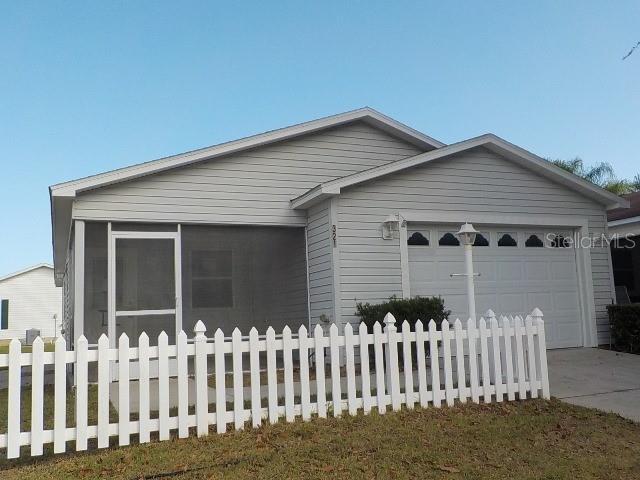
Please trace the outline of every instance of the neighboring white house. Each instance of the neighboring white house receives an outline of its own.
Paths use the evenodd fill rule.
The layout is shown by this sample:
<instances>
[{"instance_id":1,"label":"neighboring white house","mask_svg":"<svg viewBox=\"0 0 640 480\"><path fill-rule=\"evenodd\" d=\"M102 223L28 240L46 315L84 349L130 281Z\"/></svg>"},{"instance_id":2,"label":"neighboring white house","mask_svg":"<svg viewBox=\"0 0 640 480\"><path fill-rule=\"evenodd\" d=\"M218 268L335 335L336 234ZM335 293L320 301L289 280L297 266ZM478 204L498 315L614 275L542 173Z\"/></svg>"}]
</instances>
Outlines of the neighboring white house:
<instances>
[{"instance_id":1,"label":"neighboring white house","mask_svg":"<svg viewBox=\"0 0 640 480\"><path fill-rule=\"evenodd\" d=\"M59 336L62 322L62 288L55 286L53 270L52 265L42 263L19 271L0 278L0 339L18 338L23 340L28 329L39 329L43 338Z\"/></svg>"},{"instance_id":2,"label":"neighboring white house","mask_svg":"<svg viewBox=\"0 0 640 480\"><path fill-rule=\"evenodd\" d=\"M499 314L527 314L536 306L544 311L549 347L592 346L609 341L606 306L614 296L610 253L607 247L569 248L565 240L575 235L585 237L607 233L607 210L628 206L628 202L492 134L446 145L372 109L365 108L202 149L52 186L50 190L56 284L65 286L65 316L71 341L84 334L92 345L106 332L113 344L123 331L134 341L143 329L153 339L160 330L168 331L172 343L179 329L191 332L197 320L204 320L210 333L220 326L227 335L237 326L246 334L253 325L262 333L268 327L315 325L322 316L340 324L356 321L356 302L381 302L392 296L441 295L454 318L467 316L463 280L450 274L464 272L462 248L452 234L466 221L483 233L474 249L479 313L490 307Z\"/></svg>"}]
</instances>

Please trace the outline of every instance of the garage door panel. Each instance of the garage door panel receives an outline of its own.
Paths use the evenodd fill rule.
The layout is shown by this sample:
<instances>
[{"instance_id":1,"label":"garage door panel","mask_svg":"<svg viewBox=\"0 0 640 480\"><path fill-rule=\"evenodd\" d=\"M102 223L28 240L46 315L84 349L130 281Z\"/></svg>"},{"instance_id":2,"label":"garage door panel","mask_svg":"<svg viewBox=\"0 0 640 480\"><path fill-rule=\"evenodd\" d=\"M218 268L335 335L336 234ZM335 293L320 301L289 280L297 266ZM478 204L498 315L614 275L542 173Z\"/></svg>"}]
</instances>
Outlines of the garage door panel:
<instances>
[{"instance_id":1,"label":"garage door panel","mask_svg":"<svg viewBox=\"0 0 640 480\"><path fill-rule=\"evenodd\" d=\"M464 263L460 261L445 261L439 260L436 264L436 279L443 281L450 281L452 273L462 273L464 270Z\"/></svg>"},{"instance_id":2,"label":"garage door panel","mask_svg":"<svg viewBox=\"0 0 640 480\"><path fill-rule=\"evenodd\" d=\"M477 273L480 273L480 277L482 277L484 281L492 281L496 280L496 265L494 261L478 260L480 261L474 262L474 266Z\"/></svg>"},{"instance_id":3,"label":"garage door panel","mask_svg":"<svg viewBox=\"0 0 640 480\"><path fill-rule=\"evenodd\" d=\"M490 247L474 247L474 270L481 275L476 278L476 309L479 317L490 308L500 315L527 315L536 307L540 308L545 316L547 344L551 348L581 345L580 311L578 301L578 285L574 248L553 248L525 247L523 241L530 229L507 227L484 228L480 229L490 241ZM450 318L465 320L468 313L465 281L463 277L450 277L451 273L464 273L463 249L459 247L442 247L433 244L427 247L413 246L409 247L409 267L412 295L440 296L444 298L446 308L452 311ZM518 237L518 247L497 247L498 232L515 232ZM428 226L431 231L451 231L451 227Z\"/></svg>"},{"instance_id":4,"label":"garage door panel","mask_svg":"<svg viewBox=\"0 0 640 480\"><path fill-rule=\"evenodd\" d=\"M554 298L554 302L553 306L555 311L559 313L565 311L572 312L575 308L575 300L576 296L575 292L554 292L553 296Z\"/></svg>"},{"instance_id":5,"label":"garage door panel","mask_svg":"<svg viewBox=\"0 0 640 480\"><path fill-rule=\"evenodd\" d=\"M500 294L498 297L498 303L497 308L500 313L522 314L525 312L526 298L526 293L509 293L507 294Z\"/></svg>"},{"instance_id":6,"label":"garage door panel","mask_svg":"<svg viewBox=\"0 0 640 480\"><path fill-rule=\"evenodd\" d=\"M561 261L558 259L551 263L552 277L555 280L576 280L576 275L575 262Z\"/></svg>"},{"instance_id":7,"label":"garage door panel","mask_svg":"<svg viewBox=\"0 0 640 480\"><path fill-rule=\"evenodd\" d=\"M549 292L536 292L534 293L528 293L528 299L527 310L531 311L535 308L539 308L544 312L553 310L553 294Z\"/></svg>"},{"instance_id":8,"label":"garage door panel","mask_svg":"<svg viewBox=\"0 0 640 480\"><path fill-rule=\"evenodd\" d=\"M526 260L524 264L525 276L525 280L529 281L534 280L542 281L546 281L550 279L550 268L548 262L544 261L534 260Z\"/></svg>"},{"instance_id":9,"label":"garage door panel","mask_svg":"<svg viewBox=\"0 0 640 480\"><path fill-rule=\"evenodd\" d=\"M523 275L522 274L523 267L521 261L517 260L504 260L502 261L496 262L496 266L498 274L497 276L498 280L508 280L512 281L517 280L522 280Z\"/></svg>"}]
</instances>

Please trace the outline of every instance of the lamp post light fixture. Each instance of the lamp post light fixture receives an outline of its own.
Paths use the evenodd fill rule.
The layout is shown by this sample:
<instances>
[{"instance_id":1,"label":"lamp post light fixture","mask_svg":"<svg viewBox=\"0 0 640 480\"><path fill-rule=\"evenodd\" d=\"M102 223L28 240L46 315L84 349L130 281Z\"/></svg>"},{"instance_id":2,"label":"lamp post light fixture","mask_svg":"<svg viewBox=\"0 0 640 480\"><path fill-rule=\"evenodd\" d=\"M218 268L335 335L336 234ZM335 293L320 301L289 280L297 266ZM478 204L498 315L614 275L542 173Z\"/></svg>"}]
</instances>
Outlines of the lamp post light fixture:
<instances>
[{"instance_id":1,"label":"lamp post light fixture","mask_svg":"<svg viewBox=\"0 0 640 480\"><path fill-rule=\"evenodd\" d=\"M452 276L462 276L466 277L467 294L468 304L468 310L469 318L476 320L475 300L474 281L474 277L479 275L479 273L474 273L473 270L472 247L475 241L476 236L479 232L469 223L464 223L456 234L463 245L465 258L465 273L461 274L452 274Z\"/></svg>"}]
</instances>

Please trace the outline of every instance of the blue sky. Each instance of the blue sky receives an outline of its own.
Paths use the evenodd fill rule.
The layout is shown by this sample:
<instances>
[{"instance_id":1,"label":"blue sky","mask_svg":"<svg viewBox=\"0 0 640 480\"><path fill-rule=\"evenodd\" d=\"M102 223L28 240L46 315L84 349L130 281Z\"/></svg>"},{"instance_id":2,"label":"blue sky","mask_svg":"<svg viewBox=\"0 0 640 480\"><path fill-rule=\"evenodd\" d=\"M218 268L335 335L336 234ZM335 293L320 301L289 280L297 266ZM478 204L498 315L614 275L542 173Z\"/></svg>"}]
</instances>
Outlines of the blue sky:
<instances>
[{"instance_id":1,"label":"blue sky","mask_svg":"<svg viewBox=\"0 0 640 480\"><path fill-rule=\"evenodd\" d=\"M0 163L2 167L0 259L0 275L51 258L48 185L368 105L447 143L491 131L540 155L564 158L581 157L587 162L610 161L620 176L632 176L640 170L640 50L624 62L620 59L640 37L640 3L636 1L600 2L420 2L325 1L321 2L118 2L114 1L36 2L0 0Z\"/></svg>"}]
</instances>

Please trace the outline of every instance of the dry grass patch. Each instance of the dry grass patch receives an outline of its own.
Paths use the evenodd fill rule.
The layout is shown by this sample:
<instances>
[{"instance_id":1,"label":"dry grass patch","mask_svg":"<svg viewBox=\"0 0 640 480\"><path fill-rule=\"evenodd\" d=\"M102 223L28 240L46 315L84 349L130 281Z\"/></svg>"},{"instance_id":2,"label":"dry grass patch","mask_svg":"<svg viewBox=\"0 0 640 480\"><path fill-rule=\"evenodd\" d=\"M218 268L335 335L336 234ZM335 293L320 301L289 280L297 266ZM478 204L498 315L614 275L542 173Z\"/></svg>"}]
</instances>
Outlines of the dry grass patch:
<instances>
[{"instance_id":1,"label":"dry grass patch","mask_svg":"<svg viewBox=\"0 0 640 480\"><path fill-rule=\"evenodd\" d=\"M617 416L553 401L532 401L485 405L466 405L453 408L404 410L397 413L363 415L264 426L260 429L194 438L83 453L7 462L0 464L0 477L4 479L80 478L171 478L186 479L209 478L412 478L581 478L640 478L640 426Z\"/></svg>"}]
</instances>

